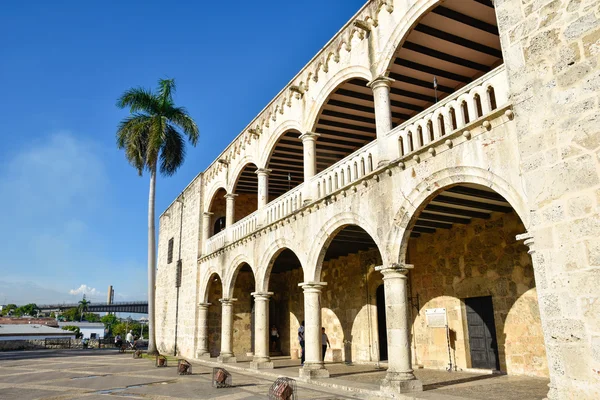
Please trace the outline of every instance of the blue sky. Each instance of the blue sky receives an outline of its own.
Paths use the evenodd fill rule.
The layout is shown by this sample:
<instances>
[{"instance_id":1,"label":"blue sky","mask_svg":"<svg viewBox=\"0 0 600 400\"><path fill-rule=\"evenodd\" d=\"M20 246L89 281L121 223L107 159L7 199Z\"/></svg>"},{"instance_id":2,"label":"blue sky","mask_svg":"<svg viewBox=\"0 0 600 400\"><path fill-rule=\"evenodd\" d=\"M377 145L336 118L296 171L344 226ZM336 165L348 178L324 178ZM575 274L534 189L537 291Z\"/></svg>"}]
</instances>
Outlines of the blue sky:
<instances>
[{"instance_id":1,"label":"blue sky","mask_svg":"<svg viewBox=\"0 0 600 400\"><path fill-rule=\"evenodd\" d=\"M157 180L157 215L162 211L196 174L200 173L363 4L365 0L241 1L64 1L38 1L4 3L0 17L0 76L3 88L0 100L0 211L0 304L79 300L84 292L92 299L105 300L108 284L114 284L117 300L138 300L146 297L146 250L148 177L139 178L115 146L115 126L127 113L114 107L117 97L130 86L155 87L158 78L175 77L178 87L175 102L186 107L201 129L201 137L197 148L189 148L186 163L174 177Z\"/></svg>"}]
</instances>

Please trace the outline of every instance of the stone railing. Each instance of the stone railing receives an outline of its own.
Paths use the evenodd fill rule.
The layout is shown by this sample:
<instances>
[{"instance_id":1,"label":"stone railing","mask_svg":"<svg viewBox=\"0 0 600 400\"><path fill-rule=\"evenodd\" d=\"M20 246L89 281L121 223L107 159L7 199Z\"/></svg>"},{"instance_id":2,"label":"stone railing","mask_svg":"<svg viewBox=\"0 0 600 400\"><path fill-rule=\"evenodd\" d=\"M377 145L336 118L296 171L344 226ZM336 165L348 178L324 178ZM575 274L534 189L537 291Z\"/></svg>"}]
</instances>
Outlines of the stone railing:
<instances>
[{"instance_id":1,"label":"stone railing","mask_svg":"<svg viewBox=\"0 0 600 400\"><path fill-rule=\"evenodd\" d=\"M255 211L249 215L243 218L235 223L227 229L230 229L232 233L232 240L236 241L245 236L256 230L258 225L258 212Z\"/></svg>"},{"instance_id":2,"label":"stone railing","mask_svg":"<svg viewBox=\"0 0 600 400\"><path fill-rule=\"evenodd\" d=\"M504 66L502 65L483 76L392 130L388 135L397 141L397 154L392 155L392 159L406 156L451 133L480 118L485 116L508 101L508 83ZM395 148L390 142L390 148Z\"/></svg>"},{"instance_id":3,"label":"stone railing","mask_svg":"<svg viewBox=\"0 0 600 400\"><path fill-rule=\"evenodd\" d=\"M209 254L221 248L225 245L226 235L227 229L226 229L209 238L206 243L206 254Z\"/></svg>"},{"instance_id":4,"label":"stone railing","mask_svg":"<svg viewBox=\"0 0 600 400\"><path fill-rule=\"evenodd\" d=\"M302 206L302 189L305 184L301 184L269 203L266 207L265 211L266 215L264 219L268 225L271 223L290 214L298 209Z\"/></svg>"},{"instance_id":5,"label":"stone railing","mask_svg":"<svg viewBox=\"0 0 600 400\"><path fill-rule=\"evenodd\" d=\"M319 173L312 178L311 183L318 198L325 196L359 179L363 176L372 172L377 165L376 154L377 141L373 141Z\"/></svg>"}]
</instances>

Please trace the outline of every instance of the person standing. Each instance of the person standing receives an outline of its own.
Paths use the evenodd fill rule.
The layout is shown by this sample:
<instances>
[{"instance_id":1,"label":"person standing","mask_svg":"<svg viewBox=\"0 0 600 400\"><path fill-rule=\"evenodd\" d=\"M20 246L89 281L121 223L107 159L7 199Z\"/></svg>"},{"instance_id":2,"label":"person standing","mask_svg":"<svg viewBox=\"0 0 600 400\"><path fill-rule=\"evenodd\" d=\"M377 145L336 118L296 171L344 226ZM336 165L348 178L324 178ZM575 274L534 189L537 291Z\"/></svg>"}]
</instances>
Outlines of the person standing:
<instances>
[{"instance_id":1,"label":"person standing","mask_svg":"<svg viewBox=\"0 0 600 400\"><path fill-rule=\"evenodd\" d=\"M306 322L302 321L300 326L298 329L298 338L301 349L301 365L303 365L305 361L305 326L304 328L305 323Z\"/></svg>"},{"instance_id":2,"label":"person standing","mask_svg":"<svg viewBox=\"0 0 600 400\"><path fill-rule=\"evenodd\" d=\"M126 338L126 342L129 344L133 344L133 337L132 330L131 330L127 333Z\"/></svg>"},{"instance_id":3,"label":"person standing","mask_svg":"<svg viewBox=\"0 0 600 400\"><path fill-rule=\"evenodd\" d=\"M331 347L327 334L325 333L325 329L326 328L322 327L322 336L321 340L322 344L322 361L325 361L325 357L327 348L327 346Z\"/></svg>"},{"instance_id":4,"label":"person standing","mask_svg":"<svg viewBox=\"0 0 600 400\"><path fill-rule=\"evenodd\" d=\"M272 351L276 351L278 346L279 336L278 330L276 326L276 325L273 324L271 329L270 331L271 343L271 347Z\"/></svg>"}]
</instances>

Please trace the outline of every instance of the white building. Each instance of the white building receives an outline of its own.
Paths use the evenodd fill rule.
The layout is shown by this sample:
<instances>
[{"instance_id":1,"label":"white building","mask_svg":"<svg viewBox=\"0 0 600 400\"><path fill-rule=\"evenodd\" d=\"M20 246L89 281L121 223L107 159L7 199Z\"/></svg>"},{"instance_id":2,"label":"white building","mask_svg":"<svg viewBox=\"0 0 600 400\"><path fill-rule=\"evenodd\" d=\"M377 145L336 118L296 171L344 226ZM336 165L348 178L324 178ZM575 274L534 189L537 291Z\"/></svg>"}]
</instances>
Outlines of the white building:
<instances>
[{"instance_id":1,"label":"white building","mask_svg":"<svg viewBox=\"0 0 600 400\"><path fill-rule=\"evenodd\" d=\"M64 328L62 327L69 326L75 326L80 328L80 332L83 334L83 338L92 339L104 338L104 324L99 322L59 322L59 327Z\"/></svg>"},{"instance_id":2,"label":"white building","mask_svg":"<svg viewBox=\"0 0 600 400\"><path fill-rule=\"evenodd\" d=\"M0 325L0 341L21 340L42 340L52 338L52 339L65 338L75 339L75 334L72 332L43 325L33 324L21 324L7 325Z\"/></svg>"}]
</instances>

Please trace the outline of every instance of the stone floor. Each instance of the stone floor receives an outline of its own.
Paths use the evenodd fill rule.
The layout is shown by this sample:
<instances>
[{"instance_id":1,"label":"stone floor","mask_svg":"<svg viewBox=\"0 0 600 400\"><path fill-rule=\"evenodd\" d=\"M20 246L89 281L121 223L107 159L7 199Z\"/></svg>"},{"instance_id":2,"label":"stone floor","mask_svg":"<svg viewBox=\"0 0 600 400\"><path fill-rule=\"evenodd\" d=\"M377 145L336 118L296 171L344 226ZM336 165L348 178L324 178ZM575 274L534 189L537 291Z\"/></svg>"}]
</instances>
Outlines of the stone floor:
<instances>
[{"instance_id":1,"label":"stone floor","mask_svg":"<svg viewBox=\"0 0 600 400\"><path fill-rule=\"evenodd\" d=\"M76 350L0 352L0 399L46 399L51 400L90 399L215 399L222 400L265 399L271 384L276 377L281 375L298 377L298 361L287 358L275 358L275 369L250 372L246 362L225 366L232 373L234 388L214 389L210 383L211 362L194 363L192 376L178 376L174 364L164 368L155 368L152 359L133 359L131 354L119 354L114 349L102 350ZM424 385L424 392L405 398L450 400L469 399L494 400L513 400L543 399L547 391L547 381L543 379L429 370L417 370L416 374ZM385 370L378 370L375 366L334 364L326 364L332 378L317 380L310 383L298 382L298 399L331 399L376 398L380 380L385 374Z\"/></svg>"}]
</instances>

